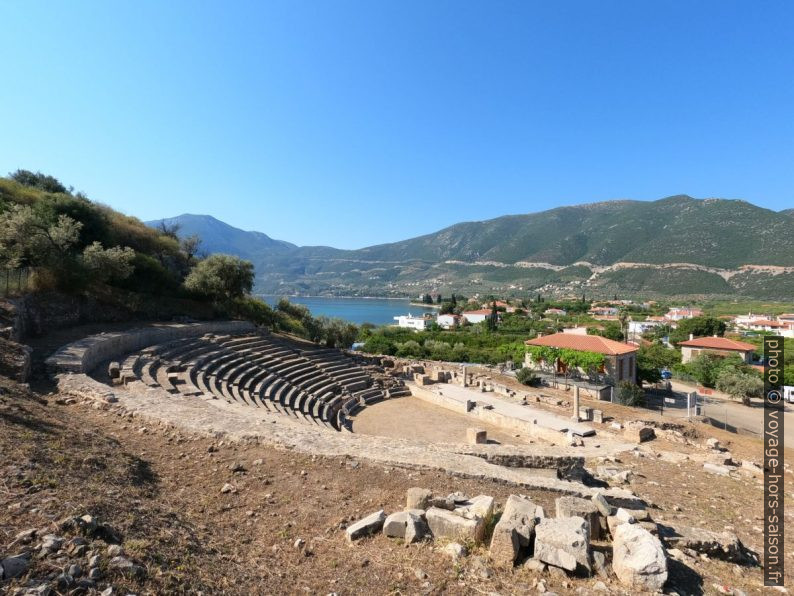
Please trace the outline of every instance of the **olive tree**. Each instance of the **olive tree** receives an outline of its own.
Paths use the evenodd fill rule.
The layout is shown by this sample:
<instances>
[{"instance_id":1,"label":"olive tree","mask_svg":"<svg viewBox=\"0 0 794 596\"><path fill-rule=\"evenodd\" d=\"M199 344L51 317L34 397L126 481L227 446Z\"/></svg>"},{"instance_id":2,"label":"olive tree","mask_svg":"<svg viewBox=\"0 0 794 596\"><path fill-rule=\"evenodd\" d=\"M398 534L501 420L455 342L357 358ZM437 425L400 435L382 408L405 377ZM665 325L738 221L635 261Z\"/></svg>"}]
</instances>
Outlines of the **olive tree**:
<instances>
[{"instance_id":1,"label":"olive tree","mask_svg":"<svg viewBox=\"0 0 794 596\"><path fill-rule=\"evenodd\" d=\"M750 398L760 396L762 393L764 384L761 378L756 374L737 370L733 368L726 368L718 376L716 382L716 387L718 390L728 394L733 398L741 400L744 405L750 405Z\"/></svg>"},{"instance_id":2,"label":"olive tree","mask_svg":"<svg viewBox=\"0 0 794 596\"><path fill-rule=\"evenodd\" d=\"M131 275L134 270L133 261L135 257L135 251L129 247L123 247L118 246L105 249L100 242L96 241L85 248L81 257L81 261L86 270L96 279L106 281L111 279L120 280L125 279Z\"/></svg>"},{"instance_id":3,"label":"olive tree","mask_svg":"<svg viewBox=\"0 0 794 596\"><path fill-rule=\"evenodd\" d=\"M240 298L250 293L253 286L254 268L251 262L232 255L214 254L197 263L185 279L184 284L186 289L208 297L219 303L227 303Z\"/></svg>"}]
</instances>

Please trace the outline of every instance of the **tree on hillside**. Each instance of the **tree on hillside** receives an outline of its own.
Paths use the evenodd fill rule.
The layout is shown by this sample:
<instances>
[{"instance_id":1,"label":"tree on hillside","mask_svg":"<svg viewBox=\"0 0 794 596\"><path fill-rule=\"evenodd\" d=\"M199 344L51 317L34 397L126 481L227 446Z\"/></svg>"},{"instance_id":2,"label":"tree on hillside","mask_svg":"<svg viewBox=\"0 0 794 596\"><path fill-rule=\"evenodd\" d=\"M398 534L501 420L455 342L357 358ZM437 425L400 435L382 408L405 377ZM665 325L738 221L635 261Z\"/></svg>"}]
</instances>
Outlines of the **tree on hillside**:
<instances>
[{"instance_id":1,"label":"tree on hillside","mask_svg":"<svg viewBox=\"0 0 794 596\"><path fill-rule=\"evenodd\" d=\"M53 193L66 193L70 194L71 190L66 188L62 183L52 176L46 175L39 172L34 173L28 170L18 169L16 172L10 173L8 177L22 185Z\"/></svg>"},{"instance_id":2,"label":"tree on hillside","mask_svg":"<svg viewBox=\"0 0 794 596\"><path fill-rule=\"evenodd\" d=\"M491 331L495 331L497 327L498 319L498 312L497 308L496 301L493 300L491 310L490 317L488 320L488 329Z\"/></svg>"},{"instance_id":3,"label":"tree on hillside","mask_svg":"<svg viewBox=\"0 0 794 596\"><path fill-rule=\"evenodd\" d=\"M700 316L687 319L683 319L677 323L677 328L670 333L670 341L676 344L689 339L690 334L695 337L722 336L725 332L726 326L725 322L711 316Z\"/></svg>"},{"instance_id":4,"label":"tree on hillside","mask_svg":"<svg viewBox=\"0 0 794 596\"><path fill-rule=\"evenodd\" d=\"M762 393L764 384L762 379L756 374L737 370L733 368L726 368L720 372L716 380L716 388L720 391L726 393L735 399L740 399L744 405L750 405L750 398L760 396Z\"/></svg>"},{"instance_id":5,"label":"tree on hillside","mask_svg":"<svg viewBox=\"0 0 794 596\"><path fill-rule=\"evenodd\" d=\"M202 241L198 235L194 234L180 240L180 248L184 254L187 261L190 265L194 264L199 253Z\"/></svg>"},{"instance_id":6,"label":"tree on hillside","mask_svg":"<svg viewBox=\"0 0 794 596\"><path fill-rule=\"evenodd\" d=\"M121 280L128 278L134 270L133 261L135 257L135 251L128 247L114 247L106 249L98 242L94 242L85 248L81 257L82 264L95 280L107 281L112 279Z\"/></svg>"},{"instance_id":7,"label":"tree on hillside","mask_svg":"<svg viewBox=\"0 0 794 596\"><path fill-rule=\"evenodd\" d=\"M168 223L162 219L157 227L161 234L174 239L178 241L178 234L181 228L181 224L177 222L172 223Z\"/></svg>"},{"instance_id":8,"label":"tree on hillside","mask_svg":"<svg viewBox=\"0 0 794 596\"><path fill-rule=\"evenodd\" d=\"M48 218L27 205L14 205L7 211L0 214L0 255L4 255L7 261L18 265L46 266L57 267L68 256L71 249L78 241L82 224L68 216L62 214L54 218Z\"/></svg>"},{"instance_id":9,"label":"tree on hillside","mask_svg":"<svg viewBox=\"0 0 794 596\"><path fill-rule=\"evenodd\" d=\"M349 349L355 341L358 334L358 327L354 324L335 318L320 317L318 318L322 332L322 337L327 347L345 349Z\"/></svg>"},{"instance_id":10,"label":"tree on hillside","mask_svg":"<svg viewBox=\"0 0 794 596\"><path fill-rule=\"evenodd\" d=\"M222 254L214 254L198 262L185 279L184 286L189 290L208 297L217 302L229 302L242 297L250 293L253 286L254 268L252 263L235 256Z\"/></svg>"}]
</instances>

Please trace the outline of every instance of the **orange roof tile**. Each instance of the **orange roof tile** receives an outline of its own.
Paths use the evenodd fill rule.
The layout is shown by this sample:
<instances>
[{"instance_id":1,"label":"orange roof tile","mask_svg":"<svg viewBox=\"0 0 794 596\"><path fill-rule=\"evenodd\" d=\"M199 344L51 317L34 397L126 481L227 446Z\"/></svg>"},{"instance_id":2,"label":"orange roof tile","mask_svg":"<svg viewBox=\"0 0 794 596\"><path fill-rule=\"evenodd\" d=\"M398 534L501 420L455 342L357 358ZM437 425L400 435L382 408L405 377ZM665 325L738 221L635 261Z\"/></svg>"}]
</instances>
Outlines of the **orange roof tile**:
<instances>
[{"instance_id":1,"label":"orange roof tile","mask_svg":"<svg viewBox=\"0 0 794 596\"><path fill-rule=\"evenodd\" d=\"M756 346L752 344L721 337L702 337L680 342L680 346L695 347L720 350L745 351L755 350Z\"/></svg>"},{"instance_id":2,"label":"orange roof tile","mask_svg":"<svg viewBox=\"0 0 794 596\"><path fill-rule=\"evenodd\" d=\"M600 353L607 355L614 355L627 354L639 350L636 346L623 343L599 336L595 335L582 335L574 334L557 333L525 341L525 345L545 346L568 349Z\"/></svg>"}]
</instances>

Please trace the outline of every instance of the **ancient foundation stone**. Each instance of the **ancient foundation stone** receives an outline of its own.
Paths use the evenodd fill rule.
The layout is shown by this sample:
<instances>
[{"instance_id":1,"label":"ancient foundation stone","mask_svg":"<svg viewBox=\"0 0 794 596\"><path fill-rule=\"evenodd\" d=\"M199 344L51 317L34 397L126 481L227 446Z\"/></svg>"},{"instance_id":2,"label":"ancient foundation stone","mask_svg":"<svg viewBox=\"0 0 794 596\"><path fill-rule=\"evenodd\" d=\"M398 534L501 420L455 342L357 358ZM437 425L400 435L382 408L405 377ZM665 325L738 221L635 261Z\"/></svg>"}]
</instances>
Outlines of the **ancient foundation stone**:
<instances>
[{"instance_id":1,"label":"ancient foundation stone","mask_svg":"<svg viewBox=\"0 0 794 596\"><path fill-rule=\"evenodd\" d=\"M535 527L535 558L550 565L583 575L590 575L591 567L589 548L589 539L590 531L588 522L584 518L578 517L568 518L545 518Z\"/></svg>"},{"instance_id":2,"label":"ancient foundation stone","mask_svg":"<svg viewBox=\"0 0 794 596\"><path fill-rule=\"evenodd\" d=\"M599 511L596 505L590 500L569 496L564 496L556 498L556 516L559 518L578 517L582 517L588 522L590 529L590 540L598 540L600 537L600 531L601 525L599 517Z\"/></svg>"},{"instance_id":3,"label":"ancient foundation stone","mask_svg":"<svg viewBox=\"0 0 794 596\"><path fill-rule=\"evenodd\" d=\"M494 529L490 547L490 555L495 564L506 565L513 565L519 557L522 552L527 550L530 546L536 523L536 516L537 506L528 498L510 494L503 513Z\"/></svg>"},{"instance_id":4,"label":"ancient foundation stone","mask_svg":"<svg viewBox=\"0 0 794 596\"><path fill-rule=\"evenodd\" d=\"M406 496L406 509L426 509L429 505L432 494L430 490L418 487L413 487L408 489Z\"/></svg>"},{"instance_id":5,"label":"ancient foundation stone","mask_svg":"<svg viewBox=\"0 0 794 596\"><path fill-rule=\"evenodd\" d=\"M626 586L636 590L642 590L653 592L661 590L668 577L666 556L659 540L643 528L636 524L627 524L623 523L616 528L613 547L613 569L619 580Z\"/></svg>"},{"instance_id":6,"label":"ancient foundation stone","mask_svg":"<svg viewBox=\"0 0 794 596\"><path fill-rule=\"evenodd\" d=\"M480 428L467 428L466 435L468 444L487 444L487 431Z\"/></svg>"},{"instance_id":7,"label":"ancient foundation stone","mask_svg":"<svg viewBox=\"0 0 794 596\"><path fill-rule=\"evenodd\" d=\"M349 526L346 530L346 534L348 541L353 541L368 535L374 534L380 531L386 519L385 511L381 510L368 516Z\"/></svg>"},{"instance_id":8,"label":"ancient foundation stone","mask_svg":"<svg viewBox=\"0 0 794 596\"><path fill-rule=\"evenodd\" d=\"M450 511L433 507L426 511L427 523L435 539L444 539L464 542L468 541L481 542L484 534L485 527L484 520L480 518L476 519L467 519Z\"/></svg>"}]
</instances>

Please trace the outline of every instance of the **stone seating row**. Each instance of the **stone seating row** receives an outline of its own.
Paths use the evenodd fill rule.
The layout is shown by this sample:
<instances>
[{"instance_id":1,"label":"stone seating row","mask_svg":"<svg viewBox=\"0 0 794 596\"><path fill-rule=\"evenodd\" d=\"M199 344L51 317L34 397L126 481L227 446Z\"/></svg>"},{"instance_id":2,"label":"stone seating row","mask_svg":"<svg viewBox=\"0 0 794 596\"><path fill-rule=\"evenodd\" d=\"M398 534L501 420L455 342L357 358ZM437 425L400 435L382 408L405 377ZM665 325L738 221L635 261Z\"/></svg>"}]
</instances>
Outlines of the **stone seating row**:
<instances>
[{"instance_id":1,"label":"stone seating row","mask_svg":"<svg viewBox=\"0 0 794 596\"><path fill-rule=\"evenodd\" d=\"M198 338L180 339L149 347L127 357L121 367L121 374L125 382L136 378L150 387L159 386L173 394L196 395L201 394L281 413L339 429L339 412L346 407L351 415L359 407L390 396L381 389L373 387L372 377L352 360L339 351L325 348L306 349L269 335L250 334L239 336L224 336L208 335Z\"/></svg>"}]
</instances>

